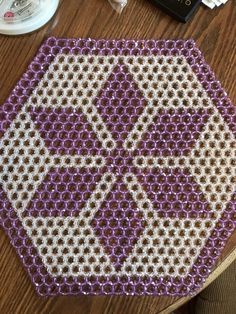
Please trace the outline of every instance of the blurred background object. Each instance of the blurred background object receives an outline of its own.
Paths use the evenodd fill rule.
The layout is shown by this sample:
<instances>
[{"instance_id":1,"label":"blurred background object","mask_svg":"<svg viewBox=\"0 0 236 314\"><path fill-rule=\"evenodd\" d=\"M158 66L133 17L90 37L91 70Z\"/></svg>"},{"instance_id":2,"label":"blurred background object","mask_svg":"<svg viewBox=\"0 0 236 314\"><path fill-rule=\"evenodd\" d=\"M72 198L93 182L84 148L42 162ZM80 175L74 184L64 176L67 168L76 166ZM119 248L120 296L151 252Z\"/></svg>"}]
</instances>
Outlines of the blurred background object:
<instances>
[{"instance_id":1,"label":"blurred background object","mask_svg":"<svg viewBox=\"0 0 236 314\"><path fill-rule=\"evenodd\" d=\"M236 293L236 261L234 261L223 273L206 288L202 291L194 298L177 310L171 313L173 314L228 314L236 314L236 299L235 301Z\"/></svg>"},{"instance_id":2,"label":"blurred background object","mask_svg":"<svg viewBox=\"0 0 236 314\"><path fill-rule=\"evenodd\" d=\"M119 13L121 13L125 6L126 6L127 2L127 0L109 0L110 3L115 10Z\"/></svg>"},{"instance_id":3,"label":"blurred background object","mask_svg":"<svg viewBox=\"0 0 236 314\"><path fill-rule=\"evenodd\" d=\"M59 0L0 0L0 33L7 35L16 35L28 33L33 31L41 27L47 23L52 17L56 11L59 4Z\"/></svg>"}]
</instances>

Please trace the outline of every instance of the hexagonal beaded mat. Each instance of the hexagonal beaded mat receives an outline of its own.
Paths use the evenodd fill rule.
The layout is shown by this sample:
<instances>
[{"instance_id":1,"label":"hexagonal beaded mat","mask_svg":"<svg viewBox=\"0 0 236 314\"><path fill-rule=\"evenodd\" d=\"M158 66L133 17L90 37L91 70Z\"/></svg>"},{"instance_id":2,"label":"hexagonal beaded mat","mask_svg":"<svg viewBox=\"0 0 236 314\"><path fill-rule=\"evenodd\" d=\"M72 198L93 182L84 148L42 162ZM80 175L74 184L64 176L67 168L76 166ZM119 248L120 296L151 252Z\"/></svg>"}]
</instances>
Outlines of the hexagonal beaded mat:
<instances>
[{"instance_id":1,"label":"hexagonal beaded mat","mask_svg":"<svg viewBox=\"0 0 236 314\"><path fill-rule=\"evenodd\" d=\"M42 295L71 294L181 295L191 294L201 287L216 263L224 245L236 226L236 111L192 40L184 41L155 41L71 39L49 38L41 47L38 53L8 99L0 108L0 209L1 225L6 231L29 273L38 293Z\"/></svg>"}]
</instances>

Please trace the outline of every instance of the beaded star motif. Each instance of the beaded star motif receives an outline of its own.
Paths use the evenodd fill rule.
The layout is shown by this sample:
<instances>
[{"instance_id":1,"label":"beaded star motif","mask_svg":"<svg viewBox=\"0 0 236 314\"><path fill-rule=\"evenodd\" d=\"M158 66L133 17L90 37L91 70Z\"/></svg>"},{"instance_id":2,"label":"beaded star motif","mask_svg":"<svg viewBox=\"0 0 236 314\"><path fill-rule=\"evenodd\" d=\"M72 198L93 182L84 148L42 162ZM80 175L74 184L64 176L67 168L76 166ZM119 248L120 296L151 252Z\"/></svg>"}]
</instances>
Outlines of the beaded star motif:
<instances>
[{"instance_id":1,"label":"beaded star motif","mask_svg":"<svg viewBox=\"0 0 236 314\"><path fill-rule=\"evenodd\" d=\"M225 243L236 227L236 111L193 41L158 41L61 39L49 38L41 47L37 55L5 103L0 108L0 220L29 273L38 293L42 295L75 294L179 295L185 295L193 293L200 288L215 265Z\"/></svg>"}]
</instances>

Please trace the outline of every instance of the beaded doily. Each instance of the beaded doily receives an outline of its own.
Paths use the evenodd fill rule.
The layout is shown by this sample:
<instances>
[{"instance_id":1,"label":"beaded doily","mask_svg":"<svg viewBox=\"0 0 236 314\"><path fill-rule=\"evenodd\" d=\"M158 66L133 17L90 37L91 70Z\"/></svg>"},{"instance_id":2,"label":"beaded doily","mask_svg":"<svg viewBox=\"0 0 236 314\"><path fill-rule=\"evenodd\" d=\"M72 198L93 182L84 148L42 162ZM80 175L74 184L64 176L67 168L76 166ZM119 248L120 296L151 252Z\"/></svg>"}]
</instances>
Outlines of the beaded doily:
<instances>
[{"instance_id":1,"label":"beaded doily","mask_svg":"<svg viewBox=\"0 0 236 314\"><path fill-rule=\"evenodd\" d=\"M5 103L0 108L0 205L1 225L6 231L29 273L39 294L44 295L70 294L184 295L191 294L201 287L215 265L225 243L236 227L236 111L192 40L158 41L61 39L49 38L41 47L37 55Z\"/></svg>"}]
</instances>

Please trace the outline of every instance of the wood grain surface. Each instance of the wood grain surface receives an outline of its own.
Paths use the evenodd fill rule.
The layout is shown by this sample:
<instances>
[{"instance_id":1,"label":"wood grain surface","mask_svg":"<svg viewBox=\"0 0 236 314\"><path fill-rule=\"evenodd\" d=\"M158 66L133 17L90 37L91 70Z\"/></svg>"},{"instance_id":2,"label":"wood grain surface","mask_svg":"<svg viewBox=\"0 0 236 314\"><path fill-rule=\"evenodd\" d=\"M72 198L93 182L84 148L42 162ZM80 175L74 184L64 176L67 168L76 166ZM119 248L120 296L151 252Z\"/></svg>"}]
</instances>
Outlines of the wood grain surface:
<instances>
[{"instance_id":1,"label":"wood grain surface","mask_svg":"<svg viewBox=\"0 0 236 314\"><path fill-rule=\"evenodd\" d=\"M144 39L184 39L193 38L202 52L226 91L233 102L236 103L236 90L235 86L236 68L236 0L231 0L223 7L213 10L201 7L192 20L186 24L177 22L163 13L153 5L151 1L145 0L129 0L128 6L120 16L113 12L107 0L63 0L54 19L49 22L45 27L34 33L17 37L0 36L0 103L2 104L36 53L42 41L48 36L73 37ZM178 298L164 297L92 297L88 296L44 298L37 296L27 274L4 232L0 230L0 314L17 313L22 314L26 313L35 314L39 313L118 314L140 314L169 313L168 307L179 301ZM222 262L236 247L236 234L235 232L226 245L218 264Z\"/></svg>"}]
</instances>

